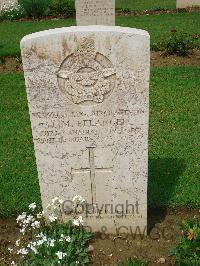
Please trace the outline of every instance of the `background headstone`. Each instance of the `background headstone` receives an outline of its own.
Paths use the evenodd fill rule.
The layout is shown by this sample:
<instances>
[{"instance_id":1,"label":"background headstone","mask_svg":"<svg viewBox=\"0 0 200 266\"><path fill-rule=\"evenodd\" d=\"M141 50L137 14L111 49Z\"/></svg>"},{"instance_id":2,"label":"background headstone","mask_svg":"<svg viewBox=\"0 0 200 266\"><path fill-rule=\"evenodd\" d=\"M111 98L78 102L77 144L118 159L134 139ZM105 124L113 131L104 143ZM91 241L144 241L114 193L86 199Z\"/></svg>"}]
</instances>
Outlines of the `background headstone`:
<instances>
[{"instance_id":1,"label":"background headstone","mask_svg":"<svg viewBox=\"0 0 200 266\"><path fill-rule=\"evenodd\" d=\"M177 8L184 8L189 7L200 6L200 0L177 0Z\"/></svg>"},{"instance_id":2,"label":"background headstone","mask_svg":"<svg viewBox=\"0 0 200 266\"><path fill-rule=\"evenodd\" d=\"M97 25L103 25L114 26L115 24L115 0L77 0L75 1L76 9L76 21L78 26Z\"/></svg>"},{"instance_id":3,"label":"background headstone","mask_svg":"<svg viewBox=\"0 0 200 266\"><path fill-rule=\"evenodd\" d=\"M86 224L96 231L100 231L104 225L108 233L116 233L116 228L124 226L126 233L139 227L143 231L147 224L147 184L148 162L148 133L149 99L150 42L148 33L145 31L127 28L100 26L90 26L88 27L75 27L56 29L37 33L26 36L21 42L21 47L32 129L43 207L47 205L55 196L60 196L65 200L70 200L76 195L81 195L87 202L95 207L95 214L91 214L86 217ZM100 214L97 210L97 207L102 210Z\"/></svg>"}]
</instances>

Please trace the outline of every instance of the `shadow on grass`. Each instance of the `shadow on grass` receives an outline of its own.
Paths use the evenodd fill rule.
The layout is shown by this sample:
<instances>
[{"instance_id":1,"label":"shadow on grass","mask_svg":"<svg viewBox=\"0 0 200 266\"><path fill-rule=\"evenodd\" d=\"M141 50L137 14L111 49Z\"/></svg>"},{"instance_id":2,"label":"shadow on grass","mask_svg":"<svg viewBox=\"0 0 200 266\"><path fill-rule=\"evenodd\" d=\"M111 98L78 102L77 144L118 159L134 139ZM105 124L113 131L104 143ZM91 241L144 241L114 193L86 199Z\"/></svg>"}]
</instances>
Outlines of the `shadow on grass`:
<instances>
[{"instance_id":1,"label":"shadow on grass","mask_svg":"<svg viewBox=\"0 0 200 266\"><path fill-rule=\"evenodd\" d=\"M155 159L149 159L149 169L148 192L148 228L150 229L156 225L154 224L162 222L165 218L167 213L167 207L172 205L172 200L174 193L175 188L179 182L179 178L186 169L186 164L183 159L173 158L159 158Z\"/></svg>"}]
</instances>

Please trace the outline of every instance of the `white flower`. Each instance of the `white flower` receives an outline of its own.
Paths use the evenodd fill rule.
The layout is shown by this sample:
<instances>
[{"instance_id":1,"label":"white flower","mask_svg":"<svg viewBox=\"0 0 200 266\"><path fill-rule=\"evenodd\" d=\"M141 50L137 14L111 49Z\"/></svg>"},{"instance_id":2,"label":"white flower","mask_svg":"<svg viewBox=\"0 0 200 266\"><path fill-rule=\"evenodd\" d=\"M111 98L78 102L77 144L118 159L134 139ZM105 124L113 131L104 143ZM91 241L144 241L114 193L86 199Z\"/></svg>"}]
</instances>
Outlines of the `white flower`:
<instances>
[{"instance_id":1,"label":"white flower","mask_svg":"<svg viewBox=\"0 0 200 266\"><path fill-rule=\"evenodd\" d=\"M62 233L61 236L62 237L58 240L61 242L63 242L65 237Z\"/></svg>"},{"instance_id":2,"label":"white flower","mask_svg":"<svg viewBox=\"0 0 200 266\"><path fill-rule=\"evenodd\" d=\"M44 236L43 232L39 233L41 234L36 235L36 238L43 238Z\"/></svg>"},{"instance_id":3,"label":"white flower","mask_svg":"<svg viewBox=\"0 0 200 266\"><path fill-rule=\"evenodd\" d=\"M20 240L19 238L16 242L16 246L19 246L20 244Z\"/></svg>"},{"instance_id":4,"label":"white flower","mask_svg":"<svg viewBox=\"0 0 200 266\"><path fill-rule=\"evenodd\" d=\"M29 242L32 244L30 245L34 247L37 246L37 242ZM44 241L44 240L43 239L43 241Z\"/></svg>"},{"instance_id":5,"label":"white flower","mask_svg":"<svg viewBox=\"0 0 200 266\"><path fill-rule=\"evenodd\" d=\"M36 205L35 201L33 204L32 202L29 206L30 211L31 210L35 210L37 206Z\"/></svg>"},{"instance_id":6,"label":"white flower","mask_svg":"<svg viewBox=\"0 0 200 266\"><path fill-rule=\"evenodd\" d=\"M11 266L17 266L17 263L16 265L14 261L12 261L11 264Z\"/></svg>"},{"instance_id":7,"label":"white flower","mask_svg":"<svg viewBox=\"0 0 200 266\"><path fill-rule=\"evenodd\" d=\"M70 236L69 236L64 239L68 242L71 242L71 240Z\"/></svg>"},{"instance_id":8,"label":"white flower","mask_svg":"<svg viewBox=\"0 0 200 266\"><path fill-rule=\"evenodd\" d=\"M17 217L16 222L17 220L17 224L18 223L22 221L26 218L26 213L25 212L23 213Z\"/></svg>"},{"instance_id":9,"label":"white flower","mask_svg":"<svg viewBox=\"0 0 200 266\"><path fill-rule=\"evenodd\" d=\"M78 219L80 224L83 225L84 221L83 222L83 217L81 216L80 215Z\"/></svg>"},{"instance_id":10,"label":"white flower","mask_svg":"<svg viewBox=\"0 0 200 266\"><path fill-rule=\"evenodd\" d=\"M41 219L43 217L43 213L38 213L37 216L38 219Z\"/></svg>"},{"instance_id":11,"label":"white flower","mask_svg":"<svg viewBox=\"0 0 200 266\"><path fill-rule=\"evenodd\" d=\"M68 254L61 252L59 252L59 250L56 254L59 260L61 260Z\"/></svg>"},{"instance_id":12,"label":"white flower","mask_svg":"<svg viewBox=\"0 0 200 266\"><path fill-rule=\"evenodd\" d=\"M39 228L40 226L40 222L38 221L36 221L31 224L31 225L35 230L35 228Z\"/></svg>"},{"instance_id":13,"label":"white flower","mask_svg":"<svg viewBox=\"0 0 200 266\"><path fill-rule=\"evenodd\" d=\"M82 196L78 195L74 196L72 200L74 204L78 205L84 203L85 201L85 200Z\"/></svg>"},{"instance_id":14,"label":"white flower","mask_svg":"<svg viewBox=\"0 0 200 266\"><path fill-rule=\"evenodd\" d=\"M23 227L21 230L20 228L20 233L22 233L24 235L26 231L25 227L24 229Z\"/></svg>"},{"instance_id":15,"label":"white flower","mask_svg":"<svg viewBox=\"0 0 200 266\"><path fill-rule=\"evenodd\" d=\"M41 239L45 242L47 241L47 237L45 236Z\"/></svg>"},{"instance_id":16,"label":"white flower","mask_svg":"<svg viewBox=\"0 0 200 266\"><path fill-rule=\"evenodd\" d=\"M59 198L58 197L54 197L56 198L52 199L52 203L53 205L58 202Z\"/></svg>"},{"instance_id":17,"label":"white flower","mask_svg":"<svg viewBox=\"0 0 200 266\"><path fill-rule=\"evenodd\" d=\"M36 248L35 247L37 244L37 242L30 242L27 247L31 249L35 254L38 254L38 252Z\"/></svg>"},{"instance_id":18,"label":"white flower","mask_svg":"<svg viewBox=\"0 0 200 266\"><path fill-rule=\"evenodd\" d=\"M36 238L41 238L37 241L39 242L35 242L35 245L41 245L45 242L47 241L47 237L41 232L40 234L36 235Z\"/></svg>"},{"instance_id":19,"label":"white flower","mask_svg":"<svg viewBox=\"0 0 200 266\"><path fill-rule=\"evenodd\" d=\"M45 241L42 239L40 240L38 240L36 245L38 246L42 245Z\"/></svg>"},{"instance_id":20,"label":"white flower","mask_svg":"<svg viewBox=\"0 0 200 266\"><path fill-rule=\"evenodd\" d=\"M13 250L12 248L8 248L8 250L11 254Z\"/></svg>"},{"instance_id":21,"label":"white flower","mask_svg":"<svg viewBox=\"0 0 200 266\"><path fill-rule=\"evenodd\" d=\"M57 241L53 239L49 239L49 243L47 244L51 247L54 247L54 243Z\"/></svg>"},{"instance_id":22,"label":"white flower","mask_svg":"<svg viewBox=\"0 0 200 266\"><path fill-rule=\"evenodd\" d=\"M48 217L50 222L54 222L59 218L57 217L52 214L53 215L51 215Z\"/></svg>"},{"instance_id":23,"label":"white flower","mask_svg":"<svg viewBox=\"0 0 200 266\"><path fill-rule=\"evenodd\" d=\"M63 204L64 201L61 199L59 199L59 203L62 204Z\"/></svg>"},{"instance_id":24,"label":"white flower","mask_svg":"<svg viewBox=\"0 0 200 266\"><path fill-rule=\"evenodd\" d=\"M82 216L77 217L79 218L73 220L73 224L76 226L84 225L83 224L83 220Z\"/></svg>"},{"instance_id":25,"label":"white flower","mask_svg":"<svg viewBox=\"0 0 200 266\"><path fill-rule=\"evenodd\" d=\"M27 219L24 220L24 223L29 224L30 222L35 220L35 218L31 215L27 216Z\"/></svg>"},{"instance_id":26,"label":"white flower","mask_svg":"<svg viewBox=\"0 0 200 266\"><path fill-rule=\"evenodd\" d=\"M27 255L28 254L28 250L25 248L23 248L19 250L18 249L17 254Z\"/></svg>"},{"instance_id":27,"label":"white flower","mask_svg":"<svg viewBox=\"0 0 200 266\"><path fill-rule=\"evenodd\" d=\"M35 247L31 245L30 247L32 251L36 254L38 254L38 252L36 248Z\"/></svg>"},{"instance_id":28,"label":"white flower","mask_svg":"<svg viewBox=\"0 0 200 266\"><path fill-rule=\"evenodd\" d=\"M53 200L52 198L52 205L59 204L63 204L63 200L61 198L57 197L56 196Z\"/></svg>"},{"instance_id":29,"label":"white flower","mask_svg":"<svg viewBox=\"0 0 200 266\"><path fill-rule=\"evenodd\" d=\"M61 239L58 241L63 242L65 240L67 242L71 242L71 237L69 236L64 236L62 233L61 235Z\"/></svg>"},{"instance_id":30,"label":"white flower","mask_svg":"<svg viewBox=\"0 0 200 266\"><path fill-rule=\"evenodd\" d=\"M73 222L73 223L75 226L79 226L79 220L78 219L74 219Z\"/></svg>"}]
</instances>

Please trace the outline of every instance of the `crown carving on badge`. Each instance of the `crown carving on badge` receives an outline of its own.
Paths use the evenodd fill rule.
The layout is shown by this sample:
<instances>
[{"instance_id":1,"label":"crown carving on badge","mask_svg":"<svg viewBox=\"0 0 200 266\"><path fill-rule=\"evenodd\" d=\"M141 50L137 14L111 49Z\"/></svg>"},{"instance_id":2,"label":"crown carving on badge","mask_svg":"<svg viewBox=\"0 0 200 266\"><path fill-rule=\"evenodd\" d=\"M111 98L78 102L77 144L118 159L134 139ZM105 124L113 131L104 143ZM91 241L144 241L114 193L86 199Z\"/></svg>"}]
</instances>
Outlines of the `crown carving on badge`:
<instances>
[{"instance_id":1,"label":"crown carving on badge","mask_svg":"<svg viewBox=\"0 0 200 266\"><path fill-rule=\"evenodd\" d=\"M107 57L100 53L96 51L94 39L92 38L83 38L79 44L75 52L70 55L63 61L57 74L59 86L63 93L65 93L72 102L76 104L83 104L102 103L112 92L115 86L116 76L116 71L111 62Z\"/></svg>"}]
</instances>

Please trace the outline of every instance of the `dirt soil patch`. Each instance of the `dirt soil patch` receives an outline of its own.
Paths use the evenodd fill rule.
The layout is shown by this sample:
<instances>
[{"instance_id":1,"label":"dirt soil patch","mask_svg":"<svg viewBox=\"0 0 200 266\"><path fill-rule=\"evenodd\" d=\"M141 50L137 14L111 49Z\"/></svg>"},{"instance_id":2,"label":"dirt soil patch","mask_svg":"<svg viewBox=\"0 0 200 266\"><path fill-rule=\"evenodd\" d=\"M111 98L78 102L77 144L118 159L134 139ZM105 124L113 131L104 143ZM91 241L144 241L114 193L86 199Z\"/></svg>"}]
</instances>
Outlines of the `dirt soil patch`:
<instances>
[{"instance_id":1,"label":"dirt soil patch","mask_svg":"<svg viewBox=\"0 0 200 266\"><path fill-rule=\"evenodd\" d=\"M200 50L193 50L189 56L185 56L185 57L170 55L172 56L166 56L161 52L157 52L151 51L151 65L152 67L165 66L186 65L184 66L191 65L200 65ZM23 72L22 62L18 59L9 57L4 59L4 62L0 64L0 73L19 72Z\"/></svg>"},{"instance_id":2,"label":"dirt soil patch","mask_svg":"<svg viewBox=\"0 0 200 266\"><path fill-rule=\"evenodd\" d=\"M20 60L16 58L8 57L4 59L2 63L0 63L0 73L17 72L23 72L23 68L22 65L21 60Z\"/></svg>"},{"instance_id":3,"label":"dirt soil patch","mask_svg":"<svg viewBox=\"0 0 200 266\"><path fill-rule=\"evenodd\" d=\"M106 235L103 233L96 234L90 243L92 248L90 253L91 261L91 265L97 266L100 265L114 265L114 262L131 258L138 257L143 261L148 263L148 265L174 265L175 259L169 255L169 250L176 242L181 235L179 224L185 219L194 218L194 216L200 219L200 214L198 209L192 209L181 208L177 209L150 209L148 213L148 236L140 235L136 237L131 228L125 230L123 234L117 236L111 235ZM0 219L0 266L8 265L11 261L8 248L13 246L15 242L20 236L18 227L15 218ZM164 263L158 263L161 258Z\"/></svg>"},{"instance_id":4,"label":"dirt soil patch","mask_svg":"<svg viewBox=\"0 0 200 266\"><path fill-rule=\"evenodd\" d=\"M19 229L16 222L16 218L9 218L7 219L0 219L0 265L2 266L6 265L10 265L11 261L12 261L10 258L10 254L8 250L8 248L13 248L11 247L15 244L16 240L20 238L20 234Z\"/></svg>"},{"instance_id":5,"label":"dirt soil patch","mask_svg":"<svg viewBox=\"0 0 200 266\"><path fill-rule=\"evenodd\" d=\"M152 15L169 14L185 13L198 12L200 11L200 8L198 7L188 7L188 8L170 9L164 9L160 8L152 10L144 10L140 11L134 10L126 10L128 9L121 10L117 10L117 16L135 16Z\"/></svg>"},{"instance_id":6,"label":"dirt soil patch","mask_svg":"<svg viewBox=\"0 0 200 266\"><path fill-rule=\"evenodd\" d=\"M164 52L157 52L151 51L151 66L155 67L160 66L178 66L183 65L181 66L194 65L200 65L200 50L194 49L196 50L191 51L190 55L186 56L181 56L169 55L167 56L162 53Z\"/></svg>"},{"instance_id":7,"label":"dirt soil patch","mask_svg":"<svg viewBox=\"0 0 200 266\"><path fill-rule=\"evenodd\" d=\"M125 231L127 233L117 237L115 236L107 236L99 234L94 239L91 243L94 249L93 253L91 255L92 265L114 265L114 262L118 262L126 260L126 258L133 258L137 257L149 265L175 265L175 259L173 256L169 256L170 248L176 243L177 239L181 237L181 233L179 225L185 219L189 219L195 217L193 216L200 218L199 211L182 208L182 209L170 209L166 210L164 209L151 209L148 214L148 222L149 226L148 231L148 236L144 236L142 233L140 236L135 237L134 232L131 232L131 228Z\"/></svg>"}]
</instances>

